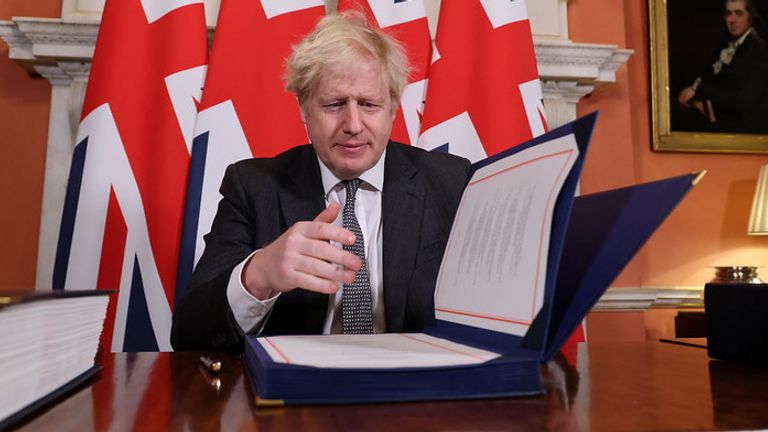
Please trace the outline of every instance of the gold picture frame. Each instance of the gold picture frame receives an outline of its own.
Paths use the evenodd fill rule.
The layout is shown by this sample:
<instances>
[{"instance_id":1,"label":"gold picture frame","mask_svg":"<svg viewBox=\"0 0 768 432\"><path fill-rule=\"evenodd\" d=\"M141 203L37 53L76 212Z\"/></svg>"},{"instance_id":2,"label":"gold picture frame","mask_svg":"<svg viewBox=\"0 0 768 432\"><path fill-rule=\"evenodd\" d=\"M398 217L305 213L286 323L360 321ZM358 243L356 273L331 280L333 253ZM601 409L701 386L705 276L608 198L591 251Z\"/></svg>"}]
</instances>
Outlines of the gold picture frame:
<instances>
[{"instance_id":1,"label":"gold picture frame","mask_svg":"<svg viewBox=\"0 0 768 432\"><path fill-rule=\"evenodd\" d=\"M672 116L677 113L677 94L672 94L679 88L670 84L670 35L668 18L671 14L667 6L673 2L679 2L677 6L681 5L686 0L649 0L649 17L652 107L651 106L653 150L658 151L692 152L743 153L768 153L768 135L698 131L674 130ZM723 0L710 0L717 2L722 9ZM701 0L697 0L696 5L702 5ZM688 4L693 4L693 0L688 0ZM722 14L716 18L722 19Z\"/></svg>"}]
</instances>

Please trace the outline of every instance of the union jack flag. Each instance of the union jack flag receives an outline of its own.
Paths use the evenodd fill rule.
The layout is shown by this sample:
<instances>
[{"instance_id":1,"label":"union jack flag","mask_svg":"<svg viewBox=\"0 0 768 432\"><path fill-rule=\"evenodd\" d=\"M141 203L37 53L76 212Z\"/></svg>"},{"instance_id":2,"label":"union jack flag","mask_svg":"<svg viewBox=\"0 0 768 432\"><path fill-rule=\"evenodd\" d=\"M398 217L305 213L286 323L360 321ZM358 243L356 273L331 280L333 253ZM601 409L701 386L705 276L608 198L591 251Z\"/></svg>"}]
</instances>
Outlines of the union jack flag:
<instances>
[{"instance_id":1,"label":"union jack flag","mask_svg":"<svg viewBox=\"0 0 768 432\"><path fill-rule=\"evenodd\" d=\"M427 82L427 76L432 53L432 47L424 0L340 0L338 6L339 13L346 10L358 10L364 12L371 22L396 39L404 46L412 70L402 96L401 104L394 120L391 137L395 141L408 144L416 144L420 132Z\"/></svg>"},{"instance_id":2,"label":"union jack flag","mask_svg":"<svg viewBox=\"0 0 768 432\"><path fill-rule=\"evenodd\" d=\"M111 303L104 343L114 351L168 351L173 299L181 297L204 246L201 237L209 231L219 197L218 189L226 166L239 159L272 155L308 141L295 98L283 90L283 64L291 49L325 13L324 0L222 0L210 68L206 79L207 36L202 0L108 0L105 7L71 169L54 271L54 289L119 289L117 301ZM435 52L430 44L423 0L339 0L339 10L361 8L374 23L400 40L406 47L413 70L393 127L393 139L433 150L448 151L477 160L544 132L546 125L527 12L523 1L443 0ZM429 76L426 107L422 106ZM206 96L200 98L204 79Z\"/></svg>"},{"instance_id":3,"label":"union jack flag","mask_svg":"<svg viewBox=\"0 0 768 432\"><path fill-rule=\"evenodd\" d=\"M202 0L109 0L105 4L73 157L60 232L52 284L54 289L118 289L117 300L111 302L102 342L113 351L170 351L171 312L174 296L181 224L194 124L207 62L207 32Z\"/></svg>"},{"instance_id":4,"label":"union jack flag","mask_svg":"<svg viewBox=\"0 0 768 432\"><path fill-rule=\"evenodd\" d=\"M222 0L204 94L196 124L186 203L176 297L181 298L186 289L194 267L204 249L203 235L209 232L221 196L218 192L226 167L236 161L252 157L271 157L285 150L309 142L295 97L284 90L284 63L293 46L312 30L317 22L325 13L324 0Z\"/></svg>"},{"instance_id":5,"label":"union jack flag","mask_svg":"<svg viewBox=\"0 0 768 432\"><path fill-rule=\"evenodd\" d=\"M429 83L418 145L429 150L437 149L464 156L474 162L544 133L546 128L542 96L526 3L522 0L443 0L440 11L434 58L429 71Z\"/></svg>"}]
</instances>

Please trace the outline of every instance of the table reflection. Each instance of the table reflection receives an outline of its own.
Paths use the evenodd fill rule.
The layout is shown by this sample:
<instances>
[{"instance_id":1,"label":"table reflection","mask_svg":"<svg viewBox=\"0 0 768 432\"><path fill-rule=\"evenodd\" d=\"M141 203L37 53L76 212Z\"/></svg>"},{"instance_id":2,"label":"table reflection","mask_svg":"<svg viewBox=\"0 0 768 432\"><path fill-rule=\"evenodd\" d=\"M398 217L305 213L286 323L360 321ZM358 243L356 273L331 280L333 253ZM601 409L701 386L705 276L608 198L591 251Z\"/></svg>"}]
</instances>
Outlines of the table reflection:
<instances>
[{"instance_id":1,"label":"table reflection","mask_svg":"<svg viewBox=\"0 0 768 432\"><path fill-rule=\"evenodd\" d=\"M722 428L739 429L746 429L764 427L765 412L768 405L768 369L734 362L728 362L717 360L710 360L708 366L715 425ZM751 395L746 399L744 395Z\"/></svg>"},{"instance_id":2,"label":"table reflection","mask_svg":"<svg viewBox=\"0 0 768 432\"><path fill-rule=\"evenodd\" d=\"M250 430L269 431L388 430L392 431L483 430L676 430L755 429L768 427L768 391L768 370L733 363L709 362L704 349L654 342L581 346L575 366L559 356L541 368L545 393L538 396L495 399L348 405L295 406L266 409L256 407L252 389L239 357L221 353L222 371L217 376L200 367L199 353L133 353L107 354L101 358L105 368L96 379L27 421L20 429L24 431L55 430L69 431L156 430L211 431Z\"/></svg>"}]
</instances>

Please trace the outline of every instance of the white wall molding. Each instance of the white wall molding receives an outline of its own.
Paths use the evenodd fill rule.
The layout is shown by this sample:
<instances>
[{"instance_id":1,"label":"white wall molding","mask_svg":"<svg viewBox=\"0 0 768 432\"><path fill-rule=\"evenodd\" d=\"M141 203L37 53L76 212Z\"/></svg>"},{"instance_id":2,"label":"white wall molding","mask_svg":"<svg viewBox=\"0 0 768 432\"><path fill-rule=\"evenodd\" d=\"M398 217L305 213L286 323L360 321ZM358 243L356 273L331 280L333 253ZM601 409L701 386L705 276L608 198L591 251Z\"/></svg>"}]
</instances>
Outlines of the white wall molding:
<instances>
[{"instance_id":1,"label":"white wall molding","mask_svg":"<svg viewBox=\"0 0 768 432\"><path fill-rule=\"evenodd\" d=\"M69 60L74 59L84 60L92 58L99 26L97 21L89 20L74 21L50 18L13 17L12 22L23 36L28 40L35 63L48 61L53 62L63 59ZM0 22L0 26L5 26L8 22Z\"/></svg>"},{"instance_id":2,"label":"white wall molding","mask_svg":"<svg viewBox=\"0 0 768 432\"><path fill-rule=\"evenodd\" d=\"M97 19L71 16L63 19L15 17L8 21L0 21L0 36L9 46L9 57L15 60L31 74L38 75L48 80L54 88L52 92L43 204L38 256L37 289L49 289L61 215L69 169L75 136L99 25ZM581 98L598 88L615 81L616 70L627 61L632 51L612 45L575 43L558 38L534 37L534 47L538 63L545 107L550 129L576 119L576 105ZM565 7L566 0L555 0L560 9Z\"/></svg>"},{"instance_id":3,"label":"white wall molding","mask_svg":"<svg viewBox=\"0 0 768 432\"><path fill-rule=\"evenodd\" d=\"M629 49L620 49L615 45L574 43L570 41L551 40L534 38L534 47L540 76L553 80L577 81L583 85L591 85L598 87L614 82L617 69L627 61L634 51Z\"/></svg>"},{"instance_id":4,"label":"white wall molding","mask_svg":"<svg viewBox=\"0 0 768 432\"><path fill-rule=\"evenodd\" d=\"M641 288L611 288L605 293L594 307L595 311L638 310L643 310L651 308L703 307L703 287L645 287Z\"/></svg>"},{"instance_id":5,"label":"white wall molding","mask_svg":"<svg viewBox=\"0 0 768 432\"><path fill-rule=\"evenodd\" d=\"M577 117L577 104L580 99L593 91L595 87L592 85L581 85L577 80L553 80L544 78L542 81L542 92L548 124L551 128L567 123Z\"/></svg>"}]
</instances>

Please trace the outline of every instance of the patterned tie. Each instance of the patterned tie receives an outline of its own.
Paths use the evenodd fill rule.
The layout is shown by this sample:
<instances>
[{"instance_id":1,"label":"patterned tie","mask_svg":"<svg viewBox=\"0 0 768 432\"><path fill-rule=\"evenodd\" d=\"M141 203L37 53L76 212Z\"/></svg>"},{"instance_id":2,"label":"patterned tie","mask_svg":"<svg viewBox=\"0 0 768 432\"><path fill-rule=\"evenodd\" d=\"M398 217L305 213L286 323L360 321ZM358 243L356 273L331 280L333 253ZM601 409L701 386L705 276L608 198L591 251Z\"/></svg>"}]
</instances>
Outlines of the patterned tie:
<instances>
[{"instance_id":1,"label":"patterned tie","mask_svg":"<svg viewBox=\"0 0 768 432\"><path fill-rule=\"evenodd\" d=\"M346 201L343 212L343 227L356 235L355 242L351 246L343 245L344 250L350 251L359 257L363 263L356 275L353 283L343 285L341 305L342 313L342 333L347 334L373 334L372 299L371 286L370 282L362 232L355 213L355 196L361 179L343 180L346 192Z\"/></svg>"}]
</instances>

